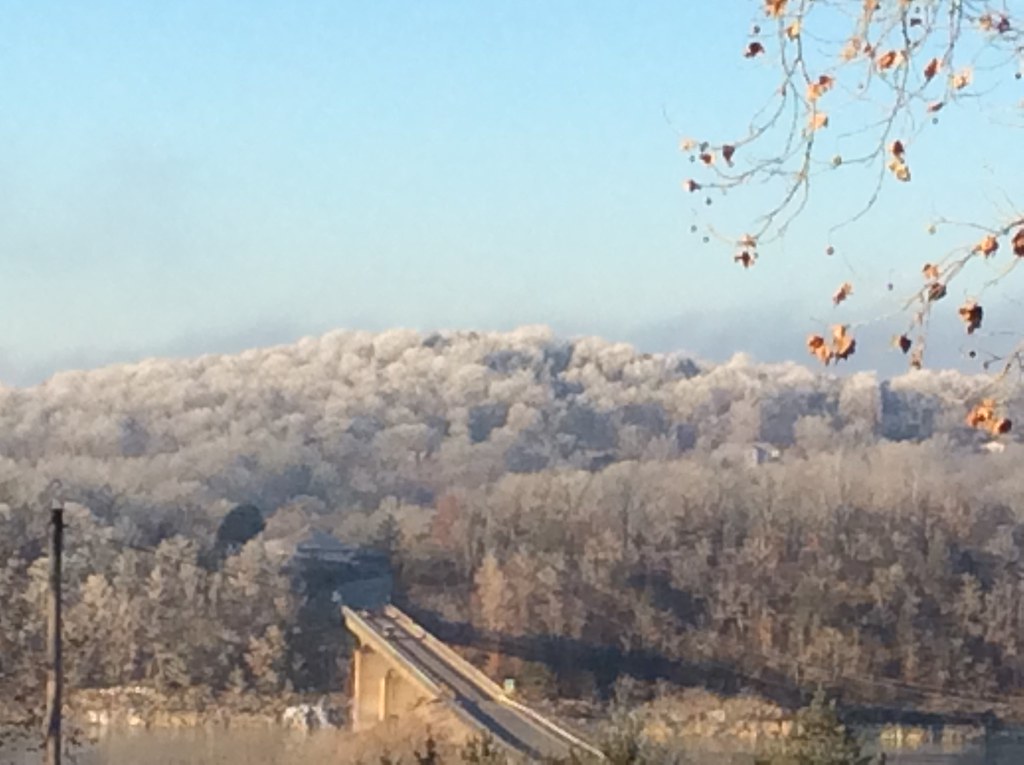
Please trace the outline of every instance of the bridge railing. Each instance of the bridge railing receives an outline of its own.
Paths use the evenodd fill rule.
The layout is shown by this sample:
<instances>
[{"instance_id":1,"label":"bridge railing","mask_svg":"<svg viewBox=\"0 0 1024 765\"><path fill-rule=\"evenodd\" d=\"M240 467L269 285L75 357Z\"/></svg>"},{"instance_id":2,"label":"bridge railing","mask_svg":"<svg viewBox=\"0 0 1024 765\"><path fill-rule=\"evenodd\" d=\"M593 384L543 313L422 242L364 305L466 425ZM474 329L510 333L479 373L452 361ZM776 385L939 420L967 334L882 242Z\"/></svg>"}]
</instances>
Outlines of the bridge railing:
<instances>
[{"instance_id":1,"label":"bridge railing","mask_svg":"<svg viewBox=\"0 0 1024 765\"><path fill-rule=\"evenodd\" d=\"M478 728L478 721L465 709L460 705L453 703L455 694L451 688L435 681L391 645L387 635L383 634L358 613L347 606L342 606L342 613L350 630L371 640L375 650L379 650L391 659L397 669L413 682L420 684L429 696L448 704L458 718L471 729ZM418 637L422 634L427 634L424 630L402 614L405 620L420 631L411 633ZM406 626L404 621L401 626Z\"/></svg>"},{"instance_id":2,"label":"bridge railing","mask_svg":"<svg viewBox=\"0 0 1024 765\"><path fill-rule=\"evenodd\" d=\"M373 638L374 648L381 651L389 657L395 665L410 675L412 680L418 683L431 695L438 698L445 698L451 695L446 689L442 689L435 681L410 662L391 645L384 636L379 635L378 631L361 616L356 612L344 605L342 610L345 620L351 630L354 626L362 633Z\"/></svg>"},{"instance_id":3,"label":"bridge railing","mask_svg":"<svg viewBox=\"0 0 1024 765\"><path fill-rule=\"evenodd\" d=\"M384 610L387 616L411 634L419 639L432 651L443 658L463 675L472 681L486 693L497 701L514 709L579 750L584 751L600 759L604 759L604 754L563 727L529 707L510 697L499 684L445 643L434 636L403 612L392 605L387 605Z\"/></svg>"},{"instance_id":4,"label":"bridge railing","mask_svg":"<svg viewBox=\"0 0 1024 765\"><path fill-rule=\"evenodd\" d=\"M468 678L489 695L496 698L505 698L506 694L501 686L445 643L431 634L406 614L392 605L386 605L385 614L391 619L420 640L435 653L442 657L463 675Z\"/></svg>"},{"instance_id":5,"label":"bridge railing","mask_svg":"<svg viewBox=\"0 0 1024 765\"><path fill-rule=\"evenodd\" d=\"M581 739L547 717L527 706L503 694L499 701L509 706L532 719L536 722L567 742L572 746L601 760L606 759L604 753Z\"/></svg>"}]
</instances>

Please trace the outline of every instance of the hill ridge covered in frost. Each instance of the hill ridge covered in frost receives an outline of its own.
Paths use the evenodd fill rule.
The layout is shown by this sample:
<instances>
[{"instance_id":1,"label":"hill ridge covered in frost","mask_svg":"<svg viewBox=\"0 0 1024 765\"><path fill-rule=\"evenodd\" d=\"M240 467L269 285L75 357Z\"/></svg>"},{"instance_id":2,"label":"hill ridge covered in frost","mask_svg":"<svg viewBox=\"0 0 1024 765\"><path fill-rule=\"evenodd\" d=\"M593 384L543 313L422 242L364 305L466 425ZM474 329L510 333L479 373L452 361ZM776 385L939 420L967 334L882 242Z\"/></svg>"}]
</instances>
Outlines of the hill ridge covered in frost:
<instances>
[{"instance_id":1,"label":"hill ridge covered in frost","mask_svg":"<svg viewBox=\"0 0 1024 765\"><path fill-rule=\"evenodd\" d=\"M645 354L627 345L594 338L563 339L545 327L526 327L510 332L335 331L288 345L180 360L156 359L87 371L60 372L38 387L0 390L0 480L17 487L15 500L27 502L58 476L73 494L95 504L97 492L163 507L251 501L270 507L298 496L316 497L333 506L374 506L385 495L425 505L450 488L481 486L508 472L523 473L561 467L594 471L625 460L665 460L712 454L736 444L769 443L784 449L813 450L880 440L919 441L937 436L965 446L984 438L963 427L964 401L979 394L990 378L951 371L921 371L885 381L868 372L844 377L820 374L796 363L758 364L741 355L723 364L702 363L682 354Z\"/></svg>"}]
</instances>

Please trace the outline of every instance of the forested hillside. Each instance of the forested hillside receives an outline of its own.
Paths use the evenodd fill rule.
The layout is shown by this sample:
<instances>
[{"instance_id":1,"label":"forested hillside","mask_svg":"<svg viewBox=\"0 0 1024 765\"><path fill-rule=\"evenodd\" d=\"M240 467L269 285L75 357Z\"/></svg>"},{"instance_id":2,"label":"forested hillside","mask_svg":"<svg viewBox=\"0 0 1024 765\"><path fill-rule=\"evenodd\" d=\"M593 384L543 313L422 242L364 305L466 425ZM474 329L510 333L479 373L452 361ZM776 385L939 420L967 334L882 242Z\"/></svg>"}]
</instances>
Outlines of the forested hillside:
<instances>
[{"instance_id":1,"label":"forested hillside","mask_svg":"<svg viewBox=\"0 0 1024 765\"><path fill-rule=\"evenodd\" d=\"M0 390L0 472L10 502L29 502L54 476L103 518L195 506L248 502L271 509L298 495L317 497L332 508L374 508L387 496L425 506L453 486L480 487L504 475L567 467L593 470L615 462L709 455L727 444L762 442L816 452L887 440L917 442L941 434L959 442L976 437L964 428L965 401L985 380L953 373L920 372L886 383L864 373L842 378L819 376L798 365L762 366L739 357L723 365L702 364L686 357L639 354L629 346L593 339L561 341L539 327L506 334L466 333L424 335L400 330L378 334L337 332L289 346L184 361L158 360L85 372L63 372L36 388Z\"/></svg>"},{"instance_id":2,"label":"forested hillside","mask_svg":"<svg viewBox=\"0 0 1024 765\"><path fill-rule=\"evenodd\" d=\"M619 674L789 689L825 681L861 699L924 703L921 686L959 693L967 704L1024 693L1024 589L1021 585L1021 446L1009 435L1000 454L981 449L988 437L964 426L965 403L984 389L987 379L927 370L886 382L866 373L828 378L796 365L763 366L742 358L714 366L682 356L647 355L596 339L566 341L532 327L508 334L335 333L283 347L181 361L161 360L88 372L66 372L35 388L0 390L0 556L0 678L26 684L41 668L44 521L39 499L54 478L69 502L68 622L72 684L102 686L134 681L164 686L263 691L335 681L338 634L294 631L302 605L265 543L313 527L388 550L397 569L400 599L450 622L470 625L477 642L493 650L492 670L520 675L527 686L570 694L606 693ZM220 565L208 564L218 525L230 508L243 503L256 505L267 519L266 531Z\"/></svg>"}]
</instances>

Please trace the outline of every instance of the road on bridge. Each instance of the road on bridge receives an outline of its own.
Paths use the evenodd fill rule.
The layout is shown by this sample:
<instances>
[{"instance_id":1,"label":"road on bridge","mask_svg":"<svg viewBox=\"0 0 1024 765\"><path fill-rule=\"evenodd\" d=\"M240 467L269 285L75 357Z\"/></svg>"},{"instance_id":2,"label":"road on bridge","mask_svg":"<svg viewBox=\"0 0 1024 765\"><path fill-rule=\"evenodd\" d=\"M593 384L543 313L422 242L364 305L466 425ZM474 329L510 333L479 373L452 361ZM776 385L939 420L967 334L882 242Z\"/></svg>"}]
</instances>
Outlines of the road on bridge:
<instances>
[{"instance_id":1,"label":"road on bridge","mask_svg":"<svg viewBox=\"0 0 1024 765\"><path fill-rule=\"evenodd\" d=\"M387 614L375 612L362 612L358 615L409 663L440 686L449 689L454 697L449 702L476 726L488 732L498 741L513 749L534 759L549 757L567 757L573 747L572 743L557 732L554 726L546 726L530 714L495 698L491 692L483 687L418 637L406 629L404 625Z\"/></svg>"}]
</instances>

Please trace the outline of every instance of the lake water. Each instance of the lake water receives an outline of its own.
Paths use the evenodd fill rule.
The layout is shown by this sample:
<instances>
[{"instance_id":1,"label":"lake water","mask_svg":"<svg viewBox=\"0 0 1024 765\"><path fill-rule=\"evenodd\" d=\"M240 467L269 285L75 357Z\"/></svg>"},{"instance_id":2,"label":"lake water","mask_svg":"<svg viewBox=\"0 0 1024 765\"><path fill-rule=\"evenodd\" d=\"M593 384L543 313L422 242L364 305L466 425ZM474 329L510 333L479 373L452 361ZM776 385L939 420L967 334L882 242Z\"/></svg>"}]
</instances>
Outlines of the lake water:
<instances>
[{"instance_id":1,"label":"lake water","mask_svg":"<svg viewBox=\"0 0 1024 765\"><path fill-rule=\"evenodd\" d=\"M1024 765L1024 739L1019 732L1012 735L997 735L986 741L980 741L957 748L943 748L940 744L922 746L913 750L884 750L887 765ZM722 751L702 753L695 751L696 745L689 750L691 765L751 765L752 756L739 754L730 755Z\"/></svg>"},{"instance_id":2,"label":"lake water","mask_svg":"<svg viewBox=\"0 0 1024 765\"><path fill-rule=\"evenodd\" d=\"M64 761L70 765L260 765L327 763L348 761L344 750L347 738L345 734L329 731L309 735L278 730L255 730L198 729L160 731L132 730L112 732L70 752ZM26 751L25 746L0 746L0 765L40 765L41 752Z\"/></svg>"},{"instance_id":3,"label":"lake water","mask_svg":"<svg viewBox=\"0 0 1024 765\"><path fill-rule=\"evenodd\" d=\"M350 734L328 731L306 734L274 730L215 730L126 731L109 734L78 750L64 760L70 765L307 765L325 763L350 763L361 757L369 765L375 765L375 759L366 756ZM938 746L918 750L887 753L887 765L1022 765L1024 761L1024 742L1019 735L993 738L956 752L944 751ZM0 745L0 765L39 765L42 754L8 744ZM692 765L743 765L751 761L748 757L717 752L692 752L689 758Z\"/></svg>"},{"instance_id":4,"label":"lake water","mask_svg":"<svg viewBox=\"0 0 1024 765\"><path fill-rule=\"evenodd\" d=\"M995 736L988 741L970 745L959 751L945 751L938 745L914 751L886 752L887 765L899 764L906 765L1024 765L1024 744L1018 734L1013 736Z\"/></svg>"}]
</instances>

